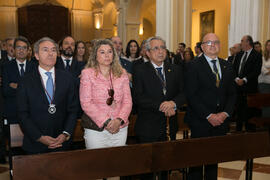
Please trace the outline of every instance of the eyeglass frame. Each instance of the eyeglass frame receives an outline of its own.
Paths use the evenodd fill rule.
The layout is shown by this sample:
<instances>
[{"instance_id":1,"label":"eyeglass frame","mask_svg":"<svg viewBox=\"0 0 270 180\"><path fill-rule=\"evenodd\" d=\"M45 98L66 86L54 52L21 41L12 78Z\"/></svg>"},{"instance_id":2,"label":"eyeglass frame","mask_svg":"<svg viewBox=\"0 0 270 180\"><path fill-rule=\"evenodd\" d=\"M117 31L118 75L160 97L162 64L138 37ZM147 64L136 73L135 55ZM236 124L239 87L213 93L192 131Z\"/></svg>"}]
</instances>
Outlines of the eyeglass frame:
<instances>
[{"instance_id":1,"label":"eyeglass frame","mask_svg":"<svg viewBox=\"0 0 270 180\"><path fill-rule=\"evenodd\" d=\"M220 41L219 40L213 41L209 41L211 40L203 42L202 43L202 44L206 44L207 46L216 45L220 44Z\"/></svg>"}]
</instances>

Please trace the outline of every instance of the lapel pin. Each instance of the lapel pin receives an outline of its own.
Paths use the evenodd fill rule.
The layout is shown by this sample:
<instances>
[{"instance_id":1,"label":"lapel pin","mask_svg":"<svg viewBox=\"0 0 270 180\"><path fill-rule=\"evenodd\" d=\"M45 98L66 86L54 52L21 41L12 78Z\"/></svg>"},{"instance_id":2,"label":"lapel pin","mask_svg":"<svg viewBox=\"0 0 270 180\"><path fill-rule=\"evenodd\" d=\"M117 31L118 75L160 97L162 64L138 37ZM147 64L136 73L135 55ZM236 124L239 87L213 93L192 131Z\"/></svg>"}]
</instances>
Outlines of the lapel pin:
<instances>
[{"instance_id":1,"label":"lapel pin","mask_svg":"<svg viewBox=\"0 0 270 180\"><path fill-rule=\"evenodd\" d=\"M168 72L171 72L171 69L168 69Z\"/></svg>"}]
</instances>

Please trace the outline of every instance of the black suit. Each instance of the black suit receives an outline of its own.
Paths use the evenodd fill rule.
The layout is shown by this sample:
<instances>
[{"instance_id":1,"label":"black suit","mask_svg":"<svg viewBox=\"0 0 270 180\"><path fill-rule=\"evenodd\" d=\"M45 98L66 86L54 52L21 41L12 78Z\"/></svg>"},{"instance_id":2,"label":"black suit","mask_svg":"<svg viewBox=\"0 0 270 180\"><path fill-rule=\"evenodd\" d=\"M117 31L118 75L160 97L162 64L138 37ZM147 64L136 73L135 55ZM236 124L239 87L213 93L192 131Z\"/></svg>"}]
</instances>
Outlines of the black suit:
<instances>
[{"instance_id":1,"label":"black suit","mask_svg":"<svg viewBox=\"0 0 270 180\"><path fill-rule=\"evenodd\" d=\"M258 92L258 76L259 76L261 72L262 60L262 55L255 50L253 48L249 55L244 66L243 72L240 76L239 71L239 69L241 61L241 59L244 54L244 52L241 52L237 54L235 59L234 68L236 73L236 77L243 78L245 77L247 79L247 83L245 83L242 87L238 87L238 91L240 91L243 93L254 93Z\"/></svg>"},{"instance_id":2,"label":"black suit","mask_svg":"<svg viewBox=\"0 0 270 180\"><path fill-rule=\"evenodd\" d=\"M173 64L180 65L182 65L184 60L181 55L182 54L177 54L174 56L174 60ZM172 63L172 60L169 61Z\"/></svg>"},{"instance_id":3,"label":"black suit","mask_svg":"<svg viewBox=\"0 0 270 180\"><path fill-rule=\"evenodd\" d=\"M229 56L227 61L232 64L234 64L235 60L235 55L231 56Z\"/></svg>"},{"instance_id":4,"label":"black suit","mask_svg":"<svg viewBox=\"0 0 270 180\"><path fill-rule=\"evenodd\" d=\"M195 60L189 62L187 65L185 77L185 90L187 98L188 106L187 111L185 116L185 120L188 124L191 130L191 138L225 135L228 129L228 118L221 125L214 127L208 122L207 118L211 113L226 112L230 116L232 116L236 95L235 87L233 83L234 79L234 74L232 65L225 60L219 59L220 66L221 72L221 76L220 85L218 89L216 86L216 77L208 63L204 55L203 55ZM190 168L189 178L196 180L202 179L202 167L198 167L194 168ZM217 165L206 166L206 175L209 179L213 178L217 178Z\"/></svg>"},{"instance_id":5,"label":"black suit","mask_svg":"<svg viewBox=\"0 0 270 180\"><path fill-rule=\"evenodd\" d=\"M55 69L55 89L54 98L52 103L56 105L56 114L49 114L48 110L49 104L44 89L42 85L41 78L37 68L36 68L34 72L24 77L20 83L18 88L17 97L17 103L18 115L20 122L21 127L24 134L23 144L23 148L26 152L30 153L41 153L50 152L47 146L37 141L42 135L50 136L55 138L59 135L64 131L65 131L72 135L76 122L79 101L78 97L77 88L75 88L74 78L72 78L70 74L61 70ZM57 151L69 148L70 142L64 142L62 148L58 148L51 151Z\"/></svg>"},{"instance_id":6,"label":"black suit","mask_svg":"<svg viewBox=\"0 0 270 180\"><path fill-rule=\"evenodd\" d=\"M164 96L161 81L157 75L155 70L150 61L140 65L135 70L133 76L134 100L138 108L138 117L136 121L135 128L136 136L138 136L141 142L154 142L159 141L166 140L166 118L164 114L159 110L160 104L164 101L173 100L176 104L179 109L185 102L183 91L183 78L182 71L181 67L180 67L164 62L164 69L166 81L166 88L167 92ZM176 133L177 129L176 120L174 119L170 125L176 128L170 133ZM171 119L175 118L175 116L172 118Z\"/></svg>"},{"instance_id":7,"label":"black suit","mask_svg":"<svg viewBox=\"0 0 270 180\"><path fill-rule=\"evenodd\" d=\"M11 61L6 63L3 68L3 74L2 72L3 80L3 87L2 92L3 90L3 96L5 100L4 109L4 116L7 117L9 124L19 123L18 122L16 110L16 95L17 89L10 87L10 83L19 83L22 77L21 77L19 68L18 67L17 62L15 59ZM23 74L26 75L32 72L34 67L33 63L30 61L26 61L25 73Z\"/></svg>"},{"instance_id":8,"label":"black suit","mask_svg":"<svg viewBox=\"0 0 270 180\"><path fill-rule=\"evenodd\" d=\"M237 91L238 95L237 100L237 121L236 119L237 125L237 131L242 131L243 123L244 121L246 130L248 130L252 127L247 123L247 119L252 116L253 116L254 113L257 113L257 110L252 109L248 110L247 103L247 94L250 93L257 93L258 91L258 76L259 76L261 72L262 60L262 55L256 51L257 50L252 49L249 55L243 68L243 70L242 74L239 73L239 69L241 64L241 60L244 55L245 52L241 52L237 54L235 59L234 68L236 73L236 77L239 77L240 79L245 78L247 79L247 83L243 83L245 84L241 86L236 85L237 87Z\"/></svg>"},{"instance_id":9,"label":"black suit","mask_svg":"<svg viewBox=\"0 0 270 180\"><path fill-rule=\"evenodd\" d=\"M59 69L68 71L68 72L72 73L71 74L76 80L77 85L79 86L80 78L79 80L80 73L81 75L81 70L83 69L85 64L84 62L80 62L73 57L72 64L71 62L70 69L68 70L66 70L65 64L64 63L62 57L58 57L57 60L56 65L55 63L55 68Z\"/></svg>"}]
</instances>

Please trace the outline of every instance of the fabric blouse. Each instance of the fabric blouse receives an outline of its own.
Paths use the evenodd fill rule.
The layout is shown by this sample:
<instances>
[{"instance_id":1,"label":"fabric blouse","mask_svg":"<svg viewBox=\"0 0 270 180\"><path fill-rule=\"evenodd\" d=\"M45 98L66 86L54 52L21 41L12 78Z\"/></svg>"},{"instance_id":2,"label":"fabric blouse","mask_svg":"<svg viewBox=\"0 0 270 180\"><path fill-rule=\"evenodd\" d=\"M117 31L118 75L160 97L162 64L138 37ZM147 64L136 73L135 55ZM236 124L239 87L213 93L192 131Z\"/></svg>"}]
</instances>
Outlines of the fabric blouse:
<instances>
[{"instance_id":1,"label":"fabric blouse","mask_svg":"<svg viewBox=\"0 0 270 180\"><path fill-rule=\"evenodd\" d=\"M268 69L270 68L270 57L267 62L263 56L263 61L261 70L261 74L259 75L258 80L259 83L265 83L270 84L270 75L266 73L270 72L269 71Z\"/></svg>"},{"instance_id":2,"label":"fabric blouse","mask_svg":"<svg viewBox=\"0 0 270 180\"><path fill-rule=\"evenodd\" d=\"M132 101L130 89L129 85L129 81L127 73L125 72L118 78L112 76L112 80L114 92L114 102L110 106L106 104L107 99L110 98L108 91L111 87L110 79L106 79L101 73L97 73L94 68L88 68L83 70L81 74L80 85L80 100L81 106L84 112L101 128L108 118L112 119L119 118L123 119L125 123L120 128L124 127L128 125L128 118L132 108Z\"/></svg>"}]
</instances>

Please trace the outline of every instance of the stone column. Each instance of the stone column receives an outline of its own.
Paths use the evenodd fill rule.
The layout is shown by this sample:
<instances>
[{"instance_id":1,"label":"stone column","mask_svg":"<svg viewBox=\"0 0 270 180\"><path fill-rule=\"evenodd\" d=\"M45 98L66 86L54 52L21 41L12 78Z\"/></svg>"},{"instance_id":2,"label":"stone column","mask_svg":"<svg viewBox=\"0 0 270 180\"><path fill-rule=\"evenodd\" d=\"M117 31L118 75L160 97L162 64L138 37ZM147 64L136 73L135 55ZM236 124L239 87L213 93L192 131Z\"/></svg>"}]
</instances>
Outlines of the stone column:
<instances>
[{"instance_id":1,"label":"stone column","mask_svg":"<svg viewBox=\"0 0 270 180\"><path fill-rule=\"evenodd\" d=\"M183 42L190 46L191 42L191 29L192 13L191 15L192 7L192 2L189 0L170 0L166 1L162 0L157 0L156 3L156 35L161 37L166 40L166 42L167 48L171 51L175 51L179 42Z\"/></svg>"},{"instance_id":2,"label":"stone column","mask_svg":"<svg viewBox=\"0 0 270 180\"><path fill-rule=\"evenodd\" d=\"M233 46L233 44L241 42L241 38L245 35L250 35L252 36L254 41L259 41L263 42L266 41L262 39L265 25L263 24L264 20L263 18L267 17L268 19L269 17L269 0L231 0L231 14L230 18L229 35L229 47ZM264 5L268 3L268 11L263 11L265 10ZM269 18L267 24L268 23L269 25ZM268 14L268 17L267 16L266 14Z\"/></svg>"}]
</instances>

